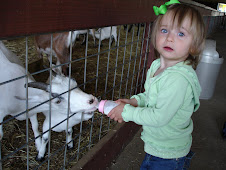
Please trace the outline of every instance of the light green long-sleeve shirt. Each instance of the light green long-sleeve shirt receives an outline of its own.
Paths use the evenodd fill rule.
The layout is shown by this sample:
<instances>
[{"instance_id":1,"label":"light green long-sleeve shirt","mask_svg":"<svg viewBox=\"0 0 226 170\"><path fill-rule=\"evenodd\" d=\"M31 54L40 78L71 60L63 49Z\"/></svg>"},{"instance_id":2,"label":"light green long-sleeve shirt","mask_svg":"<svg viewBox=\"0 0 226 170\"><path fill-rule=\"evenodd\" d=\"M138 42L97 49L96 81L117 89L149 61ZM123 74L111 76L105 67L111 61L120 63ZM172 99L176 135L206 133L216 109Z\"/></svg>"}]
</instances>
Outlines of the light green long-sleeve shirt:
<instances>
[{"instance_id":1,"label":"light green long-sleeve shirt","mask_svg":"<svg viewBox=\"0 0 226 170\"><path fill-rule=\"evenodd\" d=\"M191 134L193 130L193 123L191 119L192 113L198 109L200 104L199 99L201 88L196 74L192 67L182 62L168 68L158 75L154 77L153 76L160 65L160 60L156 59L152 64L147 73L146 81L144 86L145 92L131 97L136 99L138 103L138 107L134 107L128 104L125 105L122 114L122 116L125 122L131 121L143 126L143 131L141 134L141 138L144 142L144 148L145 152L155 156L167 159L183 157L183 156L187 155L191 148L192 138Z\"/></svg>"}]
</instances>

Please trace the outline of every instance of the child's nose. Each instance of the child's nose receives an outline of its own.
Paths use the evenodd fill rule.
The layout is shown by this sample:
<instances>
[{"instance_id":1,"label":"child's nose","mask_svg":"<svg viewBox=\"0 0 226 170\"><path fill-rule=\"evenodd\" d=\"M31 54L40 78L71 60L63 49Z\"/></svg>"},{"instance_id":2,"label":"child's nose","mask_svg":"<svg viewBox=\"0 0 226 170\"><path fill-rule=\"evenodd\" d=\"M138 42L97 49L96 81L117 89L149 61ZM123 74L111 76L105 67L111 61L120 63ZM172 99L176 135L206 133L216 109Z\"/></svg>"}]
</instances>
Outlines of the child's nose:
<instances>
[{"instance_id":1,"label":"child's nose","mask_svg":"<svg viewBox=\"0 0 226 170\"><path fill-rule=\"evenodd\" d=\"M172 42L174 39L174 37L172 33L170 32L169 32L167 37L167 41Z\"/></svg>"}]
</instances>

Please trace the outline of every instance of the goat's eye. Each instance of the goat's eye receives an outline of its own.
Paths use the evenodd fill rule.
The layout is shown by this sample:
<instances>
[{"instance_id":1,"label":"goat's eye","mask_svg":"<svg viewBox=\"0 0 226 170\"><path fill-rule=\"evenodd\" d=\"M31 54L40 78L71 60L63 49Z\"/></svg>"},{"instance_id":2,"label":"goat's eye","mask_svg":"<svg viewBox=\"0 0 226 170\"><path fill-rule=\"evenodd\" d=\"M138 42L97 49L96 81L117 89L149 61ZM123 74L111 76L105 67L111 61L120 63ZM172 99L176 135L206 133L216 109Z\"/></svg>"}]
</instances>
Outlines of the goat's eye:
<instances>
[{"instance_id":1,"label":"goat's eye","mask_svg":"<svg viewBox=\"0 0 226 170\"><path fill-rule=\"evenodd\" d=\"M56 101L56 104L60 104L61 102L60 98L59 100Z\"/></svg>"},{"instance_id":2,"label":"goat's eye","mask_svg":"<svg viewBox=\"0 0 226 170\"><path fill-rule=\"evenodd\" d=\"M94 100L95 99L91 99L89 102L89 104L93 104Z\"/></svg>"},{"instance_id":3,"label":"goat's eye","mask_svg":"<svg viewBox=\"0 0 226 170\"><path fill-rule=\"evenodd\" d=\"M64 98L60 96L56 98L59 99L54 103L59 104L61 103L61 102Z\"/></svg>"}]
</instances>

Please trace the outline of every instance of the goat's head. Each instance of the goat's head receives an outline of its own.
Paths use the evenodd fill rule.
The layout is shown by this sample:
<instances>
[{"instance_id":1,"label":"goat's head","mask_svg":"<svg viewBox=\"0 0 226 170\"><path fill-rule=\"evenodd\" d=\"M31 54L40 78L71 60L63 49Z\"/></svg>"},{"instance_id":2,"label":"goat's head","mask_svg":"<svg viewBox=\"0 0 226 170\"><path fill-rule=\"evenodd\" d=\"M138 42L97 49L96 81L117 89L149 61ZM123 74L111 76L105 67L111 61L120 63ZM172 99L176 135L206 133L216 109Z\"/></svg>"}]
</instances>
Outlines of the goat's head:
<instances>
[{"instance_id":1,"label":"goat's head","mask_svg":"<svg viewBox=\"0 0 226 170\"><path fill-rule=\"evenodd\" d=\"M90 94L87 94L77 87L77 82L74 80L64 76L56 75L52 80L51 84L52 86L51 91L52 97L56 97L53 99L51 103L52 109L56 110L55 109L63 114L67 114L67 109L69 104L70 109L70 113L79 112L84 112L86 113L91 112L96 110L96 105L97 107L98 102L97 98ZM42 103L44 98L44 100L48 100L49 96L50 89L50 85L43 83L37 82L33 82L28 84L29 87L38 88L43 90L43 95L41 96L33 96L29 97L29 102ZM68 103L68 102L70 96L70 102ZM69 90L69 86L70 84L70 88Z\"/></svg>"}]
</instances>

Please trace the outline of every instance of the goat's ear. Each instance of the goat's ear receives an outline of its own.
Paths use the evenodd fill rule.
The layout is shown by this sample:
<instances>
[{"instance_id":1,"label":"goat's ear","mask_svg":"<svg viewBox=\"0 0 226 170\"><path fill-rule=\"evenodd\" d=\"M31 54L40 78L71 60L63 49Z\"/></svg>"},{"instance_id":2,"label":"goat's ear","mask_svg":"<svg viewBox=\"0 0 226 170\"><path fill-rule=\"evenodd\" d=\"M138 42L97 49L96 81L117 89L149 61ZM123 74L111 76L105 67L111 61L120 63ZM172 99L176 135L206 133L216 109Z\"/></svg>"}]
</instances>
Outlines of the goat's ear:
<instances>
[{"instance_id":1,"label":"goat's ear","mask_svg":"<svg viewBox=\"0 0 226 170\"><path fill-rule=\"evenodd\" d=\"M44 99L44 97L39 95L34 95L36 96L32 96L28 98L28 102L33 103L43 103L43 101L44 101L47 100L45 101L49 100L49 97L48 97ZM59 96L57 94L53 93L52 92L52 97L55 97L55 99L52 99L53 102L57 104L59 104L65 99L63 97ZM56 95L57 95L58 96L57 98ZM26 100L25 98L24 100Z\"/></svg>"},{"instance_id":2,"label":"goat's ear","mask_svg":"<svg viewBox=\"0 0 226 170\"><path fill-rule=\"evenodd\" d=\"M35 103L37 102L38 103L42 102L42 98L37 95L38 96L30 96L28 97L28 102L32 103L36 102ZM14 96L16 99L21 100L27 100L26 98L22 98L18 96Z\"/></svg>"},{"instance_id":3,"label":"goat's ear","mask_svg":"<svg viewBox=\"0 0 226 170\"><path fill-rule=\"evenodd\" d=\"M35 96L29 96L28 98L28 102L31 103L39 103L43 102L43 98L37 95ZM22 98L17 96L13 96L17 99L20 100L26 100L26 98Z\"/></svg>"}]
</instances>

